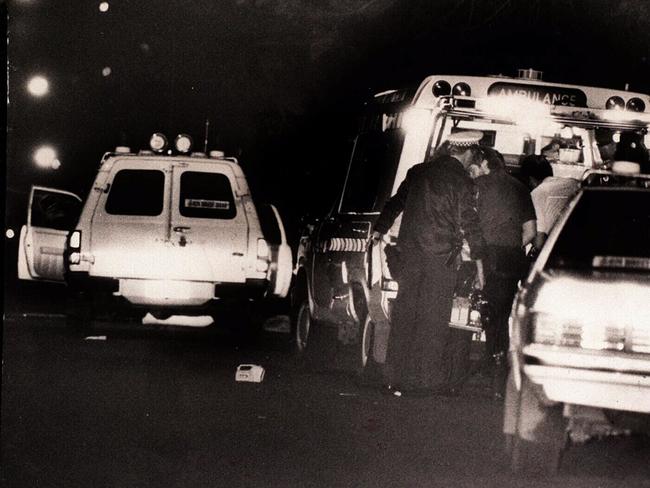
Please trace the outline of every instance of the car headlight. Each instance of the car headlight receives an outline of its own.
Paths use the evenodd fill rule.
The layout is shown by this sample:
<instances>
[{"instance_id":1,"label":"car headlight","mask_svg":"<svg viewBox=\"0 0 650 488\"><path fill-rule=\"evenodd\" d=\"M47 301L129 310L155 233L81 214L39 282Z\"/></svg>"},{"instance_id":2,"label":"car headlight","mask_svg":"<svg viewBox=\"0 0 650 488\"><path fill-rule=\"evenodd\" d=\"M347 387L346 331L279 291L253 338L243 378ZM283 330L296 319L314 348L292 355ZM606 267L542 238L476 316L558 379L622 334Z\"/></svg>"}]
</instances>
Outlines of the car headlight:
<instances>
[{"instance_id":1,"label":"car headlight","mask_svg":"<svg viewBox=\"0 0 650 488\"><path fill-rule=\"evenodd\" d=\"M606 350L650 353L650 328L641 323L629 326L608 323L595 320L590 321L582 319L564 317L550 313L537 312L532 315L532 324L531 339L534 343L554 346L573 347L594 350Z\"/></svg>"}]
</instances>

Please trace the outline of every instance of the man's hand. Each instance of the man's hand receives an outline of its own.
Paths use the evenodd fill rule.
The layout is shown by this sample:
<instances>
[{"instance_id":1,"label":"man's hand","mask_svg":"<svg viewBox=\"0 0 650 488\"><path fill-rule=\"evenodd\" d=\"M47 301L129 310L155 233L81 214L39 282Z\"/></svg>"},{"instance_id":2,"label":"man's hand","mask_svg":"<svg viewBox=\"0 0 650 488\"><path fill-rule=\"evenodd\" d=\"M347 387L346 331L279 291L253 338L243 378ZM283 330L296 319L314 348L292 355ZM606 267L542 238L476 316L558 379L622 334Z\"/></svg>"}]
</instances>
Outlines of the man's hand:
<instances>
[{"instance_id":1,"label":"man's hand","mask_svg":"<svg viewBox=\"0 0 650 488\"><path fill-rule=\"evenodd\" d=\"M383 234L377 231L373 231L367 243L367 249L369 249L374 245L378 243L382 240Z\"/></svg>"}]
</instances>

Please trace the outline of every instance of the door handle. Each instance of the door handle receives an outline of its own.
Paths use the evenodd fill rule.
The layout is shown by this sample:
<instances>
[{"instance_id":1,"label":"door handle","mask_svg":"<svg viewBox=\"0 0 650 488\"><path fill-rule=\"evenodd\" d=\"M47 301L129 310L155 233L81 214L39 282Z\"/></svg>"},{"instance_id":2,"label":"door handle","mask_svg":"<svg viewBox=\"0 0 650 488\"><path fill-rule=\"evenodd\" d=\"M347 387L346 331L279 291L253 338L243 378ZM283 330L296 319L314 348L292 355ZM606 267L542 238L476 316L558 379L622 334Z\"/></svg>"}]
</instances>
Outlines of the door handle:
<instances>
[{"instance_id":1,"label":"door handle","mask_svg":"<svg viewBox=\"0 0 650 488\"><path fill-rule=\"evenodd\" d=\"M183 233L191 229L190 227L186 226L177 226L173 227L173 229L174 232Z\"/></svg>"}]
</instances>

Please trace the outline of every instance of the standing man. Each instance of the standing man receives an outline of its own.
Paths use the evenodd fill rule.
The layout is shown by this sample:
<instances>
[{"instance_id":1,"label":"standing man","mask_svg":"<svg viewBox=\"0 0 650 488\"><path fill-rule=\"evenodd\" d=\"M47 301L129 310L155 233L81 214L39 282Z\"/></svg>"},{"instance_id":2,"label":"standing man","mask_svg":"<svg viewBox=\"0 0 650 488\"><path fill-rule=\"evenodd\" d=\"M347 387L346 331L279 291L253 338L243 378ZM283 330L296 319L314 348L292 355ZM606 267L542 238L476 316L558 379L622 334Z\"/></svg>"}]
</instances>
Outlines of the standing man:
<instances>
[{"instance_id":1,"label":"standing man","mask_svg":"<svg viewBox=\"0 0 650 488\"><path fill-rule=\"evenodd\" d=\"M466 131L450 135L446 144L448 154L439 155L410 169L395 195L387 202L375 225L373 238L377 240L388 231L399 214L403 212L398 241L400 256L399 291L391 317L391 328L386 362L388 378L393 388L418 395L425 394L445 393L457 388L465 376L472 334L448 327L457 275L456 261L464 238L469 243L473 259L477 261L479 287L483 285L482 265L478 265L485 251L485 244L480 228L473 183L466 170L479 155L478 141L483 137L479 131Z\"/></svg>"},{"instance_id":2,"label":"standing man","mask_svg":"<svg viewBox=\"0 0 650 488\"><path fill-rule=\"evenodd\" d=\"M495 379L495 394L502 395L507 371L506 357L509 345L508 320L518 281L523 278L528 269L528 261L525 254L524 247L533 241L536 234L536 214L528 188L514 177L506 172L504 159L498 151L487 147L483 149L484 159L480 167L470 171L478 188L478 211L484 236L487 246L487 256L484 264L486 277L485 296L490 310L489 321L486 325L486 367Z\"/></svg>"},{"instance_id":3,"label":"standing man","mask_svg":"<svg viewBox=\"0 0 650 488\"><path fill-rule=\"evenodd\" d=\"M534 241L534 245L537 250L541 248L558 218L570 200L575 194L579 188L579 180L575 178L553 176L552 166L544 156L528 155L521 160L521 174L531 190L531 196L535 210L537 222L537 234ZM575 177L579 178L582 174L581 170Z\"/></svg>"}]
</instances>

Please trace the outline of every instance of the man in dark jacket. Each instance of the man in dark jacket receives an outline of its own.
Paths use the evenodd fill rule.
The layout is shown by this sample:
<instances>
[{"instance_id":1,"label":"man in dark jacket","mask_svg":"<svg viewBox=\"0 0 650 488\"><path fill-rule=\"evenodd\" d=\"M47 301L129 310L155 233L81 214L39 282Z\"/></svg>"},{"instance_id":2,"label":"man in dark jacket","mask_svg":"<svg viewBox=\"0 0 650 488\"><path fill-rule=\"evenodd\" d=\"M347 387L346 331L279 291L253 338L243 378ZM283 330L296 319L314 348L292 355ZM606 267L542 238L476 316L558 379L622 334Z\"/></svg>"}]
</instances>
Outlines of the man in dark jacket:
<instances>
[{"instance_id":1,"label":"man in dark jacket","mask_svg":"<svg viewBox=\"0 0 650 488\"><path fill-rule=\"evenodd\" d=\"M486 365L496 379L495 392L500 395L505 384L506 364L506 355L509 343L508 330L508 320L518 281L523 278L528 270L529 263L525 255L524 247L533 241L536 234L536 214L528 188L514 177L507 173L502 155L492 148L483 148L484 160L475 173L471 168L478 190L478 210L484 237L487 245L487 256L484 262L487 283L484 292L490 308L489 322L486 326Z\"/></svg>"},{"instance_id":2,"label":"man in dark jacket","mask_svg":"<svg viewBox=\"0 0 650 488\"><path fill-rule=\"evenodd\" d=\"M456 388L465 377L471 334L448 327L457 275L456 259L464 239L469 243L473 259L481 260L485 246L477 213L475 187L466 170L478 156L478 141L483 137L479 131L452 133L446 144L448 155L439 155L410 169L395 195L387 202L375 225L373 237L377 239L388 231L399 214L403 213L398 240L400 250L399 291L391 316L391 328L386 363L388 376L392 387L402 392L425 393L444 393Z\"/></svg>"}]
</instances>

